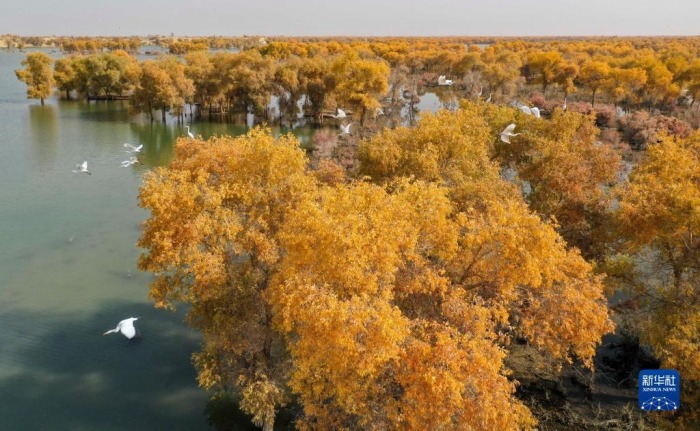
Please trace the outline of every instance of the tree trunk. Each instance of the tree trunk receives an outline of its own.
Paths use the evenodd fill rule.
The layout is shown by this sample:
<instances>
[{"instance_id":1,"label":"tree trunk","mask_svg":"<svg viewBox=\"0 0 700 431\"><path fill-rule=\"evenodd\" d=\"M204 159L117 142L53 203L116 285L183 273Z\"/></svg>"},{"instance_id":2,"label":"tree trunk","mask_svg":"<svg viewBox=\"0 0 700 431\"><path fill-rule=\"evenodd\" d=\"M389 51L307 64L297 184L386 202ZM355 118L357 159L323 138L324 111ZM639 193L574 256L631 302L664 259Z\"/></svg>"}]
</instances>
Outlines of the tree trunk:
<instances>
[{"instance_id":1,"label":"tree trunk","mask_svg":"<svg viewBox=\"0 0 700 431\"><path fill-rule=\"evenodd\" d=\"M264 422L263 427L263 431L273 431L274 427L274 417L271 419L266 419Z\"/></svg>"},{"instance_id":2,"label":"tree trunk","mask_svg":"<svg viewBox=\"0 0 700 431\"><path fill-rule=\"evenodd\" d=\"M592 92L592 106L595 106L595 98L596 90L598 90L594 88Z\"/></svg>"},{"instance_id":3,"label":"tree trunk","mask_svg":"<svg viewBox=\"0 0 700 431\"><path fill-rule=\"evenodd\" d=\"M40 98L41 105L44 106L45 103L44 98Z\"/></svg>"}]
</instances>

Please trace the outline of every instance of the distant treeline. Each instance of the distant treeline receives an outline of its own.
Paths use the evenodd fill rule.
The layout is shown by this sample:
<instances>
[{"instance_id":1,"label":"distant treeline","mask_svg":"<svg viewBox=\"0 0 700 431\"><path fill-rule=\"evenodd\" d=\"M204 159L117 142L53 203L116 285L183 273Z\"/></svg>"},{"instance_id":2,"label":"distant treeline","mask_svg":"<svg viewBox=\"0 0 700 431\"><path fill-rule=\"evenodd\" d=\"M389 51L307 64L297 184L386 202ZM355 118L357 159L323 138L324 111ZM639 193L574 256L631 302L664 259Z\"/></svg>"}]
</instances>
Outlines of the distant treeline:
<instances>
[{"instance_id":1,"label":"distant treeline","mask_svg":"<svg viewBox=\"0 0 700 431\"><path fill-rule=\"evenodd\" d=\"M309 38L291 39L247 37L241 38L156 38L150 39L180 55L165 55L140 63L126 51L133 51L139 39L105 39L101 42L115 51L86 55L73 55L56 60L53 69L54 86L68 95L72 93L89 98L105 98L130 95L135 111L169 111L175 115L183 114L186 104L201 106L203 113L263 112L272 95L279 97L282 117L296 118L299 100L303 100L309 114L319 119L323 110L346 107L358 113L358 119L362 120L377 108L399 101L405 93L419 93L424 86L437 84L440 74L452 81L452 93L458 98L479 96L503 103L538 93L544 100L569 98L594 104L604 102L626 109L655 109L671 114L680 106L692 107L700 94L700 38L588 38L584 39L424 38ZM82 52L91 40L58 40L66 52ZM235 49L241 52L209 52L211 48Z\"/></svg>"}]
</instances>

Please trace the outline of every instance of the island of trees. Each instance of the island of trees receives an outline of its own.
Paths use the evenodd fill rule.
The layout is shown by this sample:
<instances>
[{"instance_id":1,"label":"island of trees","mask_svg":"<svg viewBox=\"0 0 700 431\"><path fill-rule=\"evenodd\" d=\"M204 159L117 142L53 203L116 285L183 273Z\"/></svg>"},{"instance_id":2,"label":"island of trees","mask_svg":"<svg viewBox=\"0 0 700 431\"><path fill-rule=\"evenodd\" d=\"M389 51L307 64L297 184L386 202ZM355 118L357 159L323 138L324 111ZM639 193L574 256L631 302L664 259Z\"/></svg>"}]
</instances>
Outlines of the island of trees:
<instances>
[{"instance_id":1,"label":"island of trees","mask_svg":"<svg viewBox=\"0 0 700 431\"><path fill-rule=\"evenodd\" d=\"M141 62L124 50L65 56L55 61L41 52L30 53L17 76L28 84L28 96L44 100L57 90L67 97L128 97L133 111L177 118L229 116L247 112L294 125L304 113L309 122L327 121L325 113L345 109L360 131L347 136L320 131L308 155L292 134L275 139L264 127L235 138L180 139L171 166L152 170L143 184L138 202L151 213L142 230L140 268L156 275L149 292L158 307L190 304L189 322L204 335L203 349L194 356L201 386L215 391L214 400L234 400L262 429L272 430L280 410L294 411L299 429L699 429L700 401L700 140L697 98L700 94L700 38L492 39L426 38L322 39L245 38L216 51L208 38L170 41L168 54ZM603 377L633 388L637 370L644 367L676 368L682 376L682 408L677 412L642 416L635 410L587 409L578 412L547 404L575 394L563 381L574 382L584 399L593 400ZM447 109L414 120L415 99L428 90L436 92ZM511 123L519 134L506 143L498 135ZM273 95L280 111L275 118L267 110ZM522 106L537 107L542 115L527 114ZM600 345L605 334L614 334L617 341Z\"/></svg>"}]
</instances>

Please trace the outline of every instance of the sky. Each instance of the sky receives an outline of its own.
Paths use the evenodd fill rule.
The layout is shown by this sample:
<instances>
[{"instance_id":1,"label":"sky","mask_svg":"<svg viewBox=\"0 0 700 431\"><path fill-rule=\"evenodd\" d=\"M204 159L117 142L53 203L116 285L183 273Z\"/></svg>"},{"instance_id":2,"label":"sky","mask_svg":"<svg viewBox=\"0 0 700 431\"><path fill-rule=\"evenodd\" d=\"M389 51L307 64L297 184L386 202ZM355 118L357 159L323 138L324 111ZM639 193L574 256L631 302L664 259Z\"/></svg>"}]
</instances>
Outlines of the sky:
<instances>
[{"instance_id":1,"label":"sky","mask_svg":"<svg viewBox=\"0 0 700 431\"><path fill-rule=\"evenodd\" d=\"M1 0L0 33L25 35L98 36L161 35L192 36L220 35L225 36L255 35L310 36L448 36L452 35L481 36L690 35L700 35L700 0L404 0L392 1L370 0L294 0L67 0L57 1L35 0Z\"/></svg>"}]
</instances>

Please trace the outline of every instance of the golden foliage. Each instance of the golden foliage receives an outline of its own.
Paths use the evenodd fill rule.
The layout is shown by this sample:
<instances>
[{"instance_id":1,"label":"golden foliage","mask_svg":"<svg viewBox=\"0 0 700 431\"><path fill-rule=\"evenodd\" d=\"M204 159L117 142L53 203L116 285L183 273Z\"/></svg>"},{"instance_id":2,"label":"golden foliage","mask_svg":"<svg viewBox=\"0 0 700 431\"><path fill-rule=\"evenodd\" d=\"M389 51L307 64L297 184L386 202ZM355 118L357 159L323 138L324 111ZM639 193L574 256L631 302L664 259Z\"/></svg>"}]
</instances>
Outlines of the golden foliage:
<instances>
[{"instance_id":1,"label":"golden foliage","mask_svg":"<svg viewBox=\"0 0 700 431\"><path fill-rule=\"evenodd\" d=\"M505 340L496 334L507 326L562 362L576 357L589 364L601 335L612 329L602 294L601 280L575 250L569 250L554 228L529 209L514 185L501 178L493 158L494 138L486 118L466 108L454 114L443 112L424 118L417 128L385 131L361 145L361 170L371 181L348 183L333 165L322 165L312 173L296 139L290 136L274 140L267 131L256 129L243 137L180 141L170 169L158 169L148 176L140 194L140 204L151 211L138 245L146 249L138 266L157 274L150 293L159 306L170 306L179 300L192 304L189 320L205 334L205 349L195 356L201 385L222 390L235 384L240 390L242 408L254 416L256 422L270 428L276 409L287 401L288 390L296 395L305 413L297 424L303 429L531 429L536 424L531 414L514 396L515 387L503 363Z\"/></svg>"},{"instance_id":2,"label":"golden foliage","mask_svg":"<svg viewBox=\"0 0 700 431\"><path fill-rule=\"evenodd\" d=\"M51 96L53 89L54 81L53 72L51 67L53 60L46 54L42 52L34 52L27 54L25 59L20 63L26 68L15 70L16 77L27 85L27 98L40 99L42 106L45 99Z\"/></svg>"},{"instance_id":3,"label":"golden foliage","mask_svg":"<svg viewBox=\"0 0 700 431\"><path fill-rule=\"evenodd\" d=\"M614 273L616 277L631 288L635 298L640 298L643 313L641 339L652 346L663 367L678 369L684 380L682 388L685 408L674 426L684 429L696 429L700 420L700 411L697 402L700 398L700 314L697 309L700 304L700 265L698 261L700 254L700 135L696 134L684 140L666 138L660 143L649 148L645 157L630 175L629 183L620 185L618 192L620 203L615 215L617 232L623 242L621 251L630 255L627 260L635 265L632 271Z\"/></svg>"}]
</instances>

